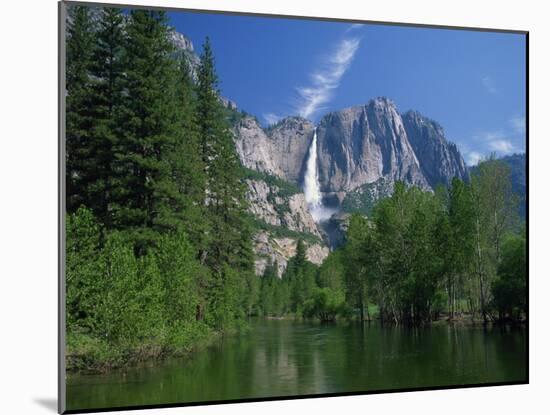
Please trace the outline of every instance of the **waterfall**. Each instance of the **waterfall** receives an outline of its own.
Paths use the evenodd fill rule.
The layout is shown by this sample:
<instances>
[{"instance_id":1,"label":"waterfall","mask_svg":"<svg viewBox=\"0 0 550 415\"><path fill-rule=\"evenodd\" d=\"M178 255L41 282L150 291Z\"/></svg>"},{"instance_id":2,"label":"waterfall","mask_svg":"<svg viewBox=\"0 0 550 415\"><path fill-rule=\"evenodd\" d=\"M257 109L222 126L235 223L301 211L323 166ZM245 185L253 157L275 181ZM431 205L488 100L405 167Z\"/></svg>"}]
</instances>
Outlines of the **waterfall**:
<instances>
[{"instance_id":1,"label":"waterfall","mask_svg":"<svg viewBox=\"0 0 550 415\"><path fill-rule=\"evenodd\" d=\"M317 169L317 132L315 128L312 142L310 146L305 175L304 180L304 190L306 201L311 210L322 205L322 199L321 195Z\"/></svg>"},{"instance_id":2,"label":"waterfall","mask_svg":"<svg viewBox=\"0 0 550 415\"><path fill-rule=\"evenodd\" d=\"M304 180L304 192L306 201L311 214L316 223L329 219L331 215L335 212L335 209L330 209L323 206L322 198L318 174L317 157L317 131L315 127L312 143L310 147L306 166L306 170Z\"/></svg>"}]
</instances>

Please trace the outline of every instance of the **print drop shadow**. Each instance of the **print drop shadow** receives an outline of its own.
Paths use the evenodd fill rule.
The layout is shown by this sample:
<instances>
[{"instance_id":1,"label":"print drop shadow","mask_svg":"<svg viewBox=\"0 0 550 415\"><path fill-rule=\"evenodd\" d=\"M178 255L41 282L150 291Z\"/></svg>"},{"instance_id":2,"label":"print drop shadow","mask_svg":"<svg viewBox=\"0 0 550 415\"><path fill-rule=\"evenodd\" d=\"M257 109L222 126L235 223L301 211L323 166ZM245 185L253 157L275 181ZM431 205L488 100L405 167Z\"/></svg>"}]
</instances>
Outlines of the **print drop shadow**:
<instances>
[{"instance_id":1,"label":"print drop shadow","mask_svg":"<svg viewBox=\"0 0 550 415\"><path fill-rule=\"evenodd\" d=\"M35 397L34 402L43 407L55 413L57 412L57 399L55 398L36 398Z\"/></svg>"}]
</instances>

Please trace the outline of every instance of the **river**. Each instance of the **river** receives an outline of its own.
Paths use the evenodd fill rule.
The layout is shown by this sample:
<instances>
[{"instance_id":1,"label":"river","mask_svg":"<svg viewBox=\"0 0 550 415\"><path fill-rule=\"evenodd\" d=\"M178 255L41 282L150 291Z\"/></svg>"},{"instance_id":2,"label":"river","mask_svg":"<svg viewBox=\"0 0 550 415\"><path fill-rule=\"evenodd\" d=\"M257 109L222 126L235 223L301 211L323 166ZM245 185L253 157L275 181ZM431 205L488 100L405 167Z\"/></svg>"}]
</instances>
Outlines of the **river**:
<instances>
[{"instance_id":1,"label":"river","mask_svg":"<svg viewBox=\"0 0 550 415\"><path fill-rule=\"evenodd\" d=\"M512 328L453 325L444 324L414 329L391 326L347 324L322 325L312 322L281 320L254 320L250 331L239 335L229 336L187 358L171 359L155 365L137 367L100 375L70 375L67 380L67 408L72 410L121 406L184 403L214 400L227 400L315 394L351 392L467 384L526 381L526 332L524 328Z\"/></svg>"}]
</instances>

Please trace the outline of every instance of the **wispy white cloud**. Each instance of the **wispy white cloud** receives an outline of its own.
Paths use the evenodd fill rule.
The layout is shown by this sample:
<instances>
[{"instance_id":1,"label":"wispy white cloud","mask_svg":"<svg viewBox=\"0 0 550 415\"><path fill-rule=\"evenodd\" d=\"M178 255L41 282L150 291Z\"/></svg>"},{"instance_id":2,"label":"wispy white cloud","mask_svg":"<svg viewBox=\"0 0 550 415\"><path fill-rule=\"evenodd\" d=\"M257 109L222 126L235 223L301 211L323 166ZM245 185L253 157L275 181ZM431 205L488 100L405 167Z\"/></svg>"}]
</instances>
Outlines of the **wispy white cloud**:
<instances>
[{"instance_id":1,"label":"wispy white cloud","mask_svg":"<svg viewBox=\"0 0 550 415\"><path fill-rule=\"evenodd\" d=\"M456 141L461 153L463 156L465 161L468 166L473 166L478 164L478 162L484 158L483 153L477 150L472 149L470 145L466 141L460 140L462 141Z\"/></svg>"},{"instance_id":2,"label":"wispy white cloud","mask_svg":"<svg viewBox=\"0 0 550 415\"><path fill-rule=\"evenodd\" d=\"M503 139L497 139L489 143L489 147L491 150L505 154L509 154L514 152L515 148L511 141Z\"/></svg>"},{"instance_id":3,"label":"wispy white cloud","mask_svg":"<svg viewBox=\"0 0 550 415\"><path fill-rule=\"evenodd\" d=\"M348 33L355 30L360 29L364 27L364 24L352 24L346 29L345 33Z\"/></svg>"},{"instance_id":4,"label":"wispy white cloud","mask_svg":"<svg viewBox=\"0 0 550 415\"><path fill-rule=\"evenodd\" d=\"M283 118L282 116L272 113L265 113L262 115L265 121L268 125L271 125L276 123Z\"/></svg>"},{"instance_id":5,"label":"wispy white cloud","mask_svg":"<svg viewBox=\"0 0 550 415\"><path fill-rule=\"evenodd\" d=\"M484 159L492 153L496 153L497 156L504 156L525 151L525 135L526 129L525 116L521 115L513 115L500 128L492 130L481 131L472 135L469 139L456 141L464 158L468 165L476 165L479 161Z\"/></svg>"},{"instance_id":6,"label":"wispy white cloud","mask_svg":"<svg viewBox=\"0 0 550 415\"><path fill-rule=\"evenodd\" d=\"M299 95L299 102L296 109L298 114L305 118L309 118L319 110L332 98L333 91L339 86L342 77L349 67L360 45L360 38L356 37L342 39L332 53L325 58L321 65L321 69L315 71L310 75L311 85L296 88Z\"/></svg>"},{"instance_id":7,"label":"wispy white cloud","mask_svg":"<svg viewBox=\"0 0 550 415\"><path fill-rule=\"evenodd\" d=\"M524 135L526 131L526 123L525 116L513 116L509 121L510 124L516 133Z\"/></svg>"},{"instance_id":8,"label":"wispy white cloud","mask_svg":"<svg viewBox=\"0 0 550 415\"><path fill-rule=\"evenodd\" d=\"M483 85L487 92L491 94L495 94L499 91L498 90L494 81L491 77L487 76L484 76L481 81Z\"/></svg>"},{"instance_id":9,"label":"wispy white cloud","mask_svg":"<svg viewBox=\"0 0 550 415\"><path fill-rule=\"evenodd\" d=\"M506 134L502 131L491 131L473 136L476 140L480 141L481 146L486 148L490 152L496 152L502 155L511 154L519 150L513 143L508 134Z\"/></svg>"},{"instance_id":10,"label":"wispy white cloud","mask_svg":"<svg viewBox=\"0 0 550 415\"><path fill-rule=\"evenodd\" d=\"M483 159L483 155L480 153L476 151L471 151L466 155L467 157L466 162L469 166L473 166L479 164L477 163Z\"/></svg>"}]
</instances>

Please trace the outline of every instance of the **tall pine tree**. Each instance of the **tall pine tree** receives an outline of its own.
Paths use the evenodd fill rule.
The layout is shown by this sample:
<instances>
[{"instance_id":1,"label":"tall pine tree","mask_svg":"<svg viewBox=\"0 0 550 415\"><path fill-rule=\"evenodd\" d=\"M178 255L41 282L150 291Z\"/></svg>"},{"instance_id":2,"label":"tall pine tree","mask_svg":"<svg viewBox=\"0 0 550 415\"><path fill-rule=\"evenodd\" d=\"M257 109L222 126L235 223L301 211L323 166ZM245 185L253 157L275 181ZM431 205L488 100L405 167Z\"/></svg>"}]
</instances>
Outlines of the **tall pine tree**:
<instances>
[{"instance_id":1,"label":"tall pine tree","mask_svg":"<svg viewBox=\"0 0 550 415\"><path fill-rule=\"evenodd\" d=\"M123 26L123 16L120 9L112 8L102 8L98 23L96 48L94 48L93 61L90 69L91 75L91 90L90 100L92 105L90 109L94 117L94 123L90 132L91 139L88 145L91 153L89 161L93 164L90 170L86 205L92 209L97 217L107 226L111 225L110 208L113 184L117 182L114 168L115 152L121 134L120 125L120 112L124 94L123 83L125 70L123 60L123 43L124 39Z\"/></svg>"},{"instance_id":2,"label":"tall pine tree","mask_svg":"<svg viewBox=\"0 0 550 415\"><path fill-rule=\"evenodd\" d=\"M121 115L123 133L116 154L117 159L116 168L120 176L116 189L116 203L114 207L114 225L131 231L137 252L143 252L158 239L158 231L175 226L172 217L173 210L170 206L172 192L171 183L171 167L167 160L167 155L172 153L176 146L177 115L176 98L174 89L175 79L175 65L171 57L173 46L168 37L169 32L165 12L159 11L133 10L130 14L126 28L127 35L125 64L126 70L125 88L126 92Z\"/></svg>"},{"instance_id":3,"label":"tall pine tree","mask_svg":"<svg viewBox=\"0 0 550 415\"><path fill-rule=\"evenodd\" d=\"M91 131L95 121L92 110L90 69L92 65L95 45L95 35L89 8L84 6L71 6L68 11L69 15L69 21L67 35L66 94L66 162L67 210L74 213L80 205L85 204L88 198L88 186L91 179L89 174L95 169L91 160Z\"/></svg>"},{"instance_id":4,"label":"tall pine tree","mask_svg":"<svg viewBox=\"0 0 550 415\"><path fill-rule=\"evenodd\" d=\"M245 190L241 175L241 168L236 150L234 146L233 137L219 98L218 81L214 66L214 57L208 37L204 43L198 75L197 94L197 118L201 155L203 162L207 186L207 193L208 219L211 225L212 237L210 241L207 261L211 267L220 273L224 264L245 266L242 262L244 252L248 258L250 244L250 233L244 220L246 207Z\"/></svg>"},{"instance_id":5,"label":"tall pine tree","mask_svg":"<svg viewBox=\"0 0 550 415\"><path fill-rule=\"evenodd\" d=\"M174 213L182 228L190 237L199 252L206 250L206 235L208 235L208 223L203 220L203 212L206 194L206 184L205 167L201 156L197 121L196 110L196 104L194 86L189 65L184 54L178 58L177 65L176 85L175 89L176 95L177 116L178 118L174 151L167 156L171 168L172 186L171 190Z\"/></svg>"},{"instance_id":6,"label":"tall pine tree","mask_svg":"<svg viewBox=\"0 0 550 415\"><path fill-rule=\"evenodd\" d=\"M213 314L214 324L228 325L227 313L237 315L235 296L243 294L235 292L245 287L243 273L252 272L253 262L251 252L251 233L245 220L246 206L244 183L241 176L241 168L235 148L231 131L219 98L218 81L215 71L213 54L209 39L206 38L201 59L196 90L197 100L197 122L201 155L206 183L206 197L205 202L210 234L206 248L201 254L201 258L213 271L210 301L213 307L218 310L224 310L224 315L217 313Z\"/></svg>"}]
</instances>

